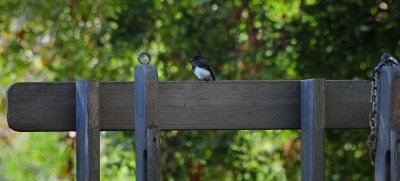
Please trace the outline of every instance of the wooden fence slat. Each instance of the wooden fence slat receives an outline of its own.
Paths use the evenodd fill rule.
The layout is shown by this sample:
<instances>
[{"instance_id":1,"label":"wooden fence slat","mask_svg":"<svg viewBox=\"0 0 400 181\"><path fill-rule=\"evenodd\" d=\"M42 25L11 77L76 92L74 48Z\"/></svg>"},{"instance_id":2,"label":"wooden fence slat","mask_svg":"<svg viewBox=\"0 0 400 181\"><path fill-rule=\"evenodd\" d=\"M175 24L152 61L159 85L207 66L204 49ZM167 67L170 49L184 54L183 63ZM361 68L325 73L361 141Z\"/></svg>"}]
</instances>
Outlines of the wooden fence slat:
<instances>
[{"instance_id":1,"label":"wooden fence slat","mask_svg":"<svg viewBox=\"0 0 400 181\"><path fill-rule=\"evenodd\" d=\"M384 66L379 72L378 88L377 92L379 97L378 98L377 140L377 146L375 162L375 180L380 181L393 180L391 181L399 180L399 164L398 160L399 154L398 145L399 147L398 138L398 131L400 127L400 68L393 66Z\"/></svg>"},{"instance_id":2,"label":"wooden fence slat","mask_svg":"<svg viewBox=\"0 0 400 181\"><path fill-rule=\"evenodd\" d=\"M135 67L135 108L135 128L137 128L135 132L136 168L136 179L139 181L156 181L160 180L160 154L159 145L160 131L158 125L158 75L154 66L150 65L143 65Z\"/></svg>"},{"instance_id":3,"label":"wooden fence slat","mask_svg":"<svg viewBox=\"0 0 400 181\"><path fill-rule=\"evenodd\" d=\"M325 124L326 128L332 128L336 129L351 128L355 129L364 128L369 128L368 116L370 109L369 97L370 95L371 85L369 81L355 81L347 80L337 81L325 80L325 117L326 121Z\"/></svg>"},{"instance_id":4,"label":"wooden fence slat","mask_svg":"<svg viewBox=\"0 0 400 181\"><path fill-rule=\"evenodd\" d=\"M400 129L396 128L391 130L391 138L390 142L391 146L391 178L394 178L391 180L394 180L399 181L400 179Z\"/></svg>"},{"instance_id":5,"label":"wooden fence slat","mask_svg":"<svg viewBox=\"0 0 400 181\"><path fill-rule=\"evenodd\" d=\"M161 130L235 129L260 130L275 129L300 129L300 81L220 81L207 83L186 81L171 82L159 82L158 88L159 94L159 124ZM9 127L17 131L68 131L75 130L75 84L67 83L17 83L9 88L7 97L8 105L7 116ZM370 108L369 100L370 86L369 81L326 81L326 128L369 128L368 115ZM101 130L134 130L134 124L134 86L134 82L100 82L99 92L100 96L100 114ZM214 115L207 117L202 115Z\"/></svg>"},{"instance_id":6,"label":"wooden fence slat","mask_svg":"<svg viewBox=\"0 0 400 181\"><path fill-rule=\"evenodd\" d=\"M100 180L100 171L99 167L100 163L99 155L100 147L99 148L100 140L99 110L99 96L98 92L99 86L99 81L77 81L76 84L76 121L77 143L77 147L76 151L77 157L77 181L87 181Z\"/></svg>"},{"instance_id":7,"label":"wooden fence slat","mask_svg":"<svg viewBox=\"0 0 400 181\"><path fill-rule=\"evenodd\" d=\"M325 107L325 79L311 79L301 81L301 179L309 181L321 181L325 180L325 160L324 151Z\"/></svg>"},{"instance_id":8,"label":"wooden fence slat","mask_svg":"<svg viewBox=\"0 0 400 181\"><path fill-rule=\"evenodd\" d=\"M391 176L392 180L396 180L396 181L400 180L400 68L398 67L392 67L393 71L393 88L391 98L392 96L392 105L391 110L392 118L390 123L391 131L390 146L391 144L390 150L391 148Z\"/></svg>"},{"instance_id":9,"label":"wooden fence slat","mask_svg":"<svg viewBox=\"0 0 400 181\"><path fill-rule=\"evenodd\" d=\"M147 158L147 177L149 181L160 180L161 176L160 159L160 153L160 131L158 127L156 127L150 126L147 130L147 138L146 136L147 142L147 153L148 151Z\"/></svg>"}]
</instances>

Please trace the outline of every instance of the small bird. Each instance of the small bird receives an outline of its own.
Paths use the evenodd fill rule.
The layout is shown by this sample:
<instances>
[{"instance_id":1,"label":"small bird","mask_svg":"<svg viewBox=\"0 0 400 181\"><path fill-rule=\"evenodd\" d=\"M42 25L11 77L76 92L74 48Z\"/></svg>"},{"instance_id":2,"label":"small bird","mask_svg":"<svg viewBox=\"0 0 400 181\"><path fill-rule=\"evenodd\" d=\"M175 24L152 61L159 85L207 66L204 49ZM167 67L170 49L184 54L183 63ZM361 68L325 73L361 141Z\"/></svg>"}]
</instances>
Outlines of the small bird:
<instances>
[{"instance_id":1,"label":"small bird","mask_svg":"<svg viewBox=\"0 0 400 181\"><path fill-rule=\"evenodd\" d=\"M212 80L211 79L215 81L215 77L214 72L212 68L208 62L204 55L200 54L191 59L192 63L192 70L199 80L206 81Z\"/></svg>"}]
</instances>

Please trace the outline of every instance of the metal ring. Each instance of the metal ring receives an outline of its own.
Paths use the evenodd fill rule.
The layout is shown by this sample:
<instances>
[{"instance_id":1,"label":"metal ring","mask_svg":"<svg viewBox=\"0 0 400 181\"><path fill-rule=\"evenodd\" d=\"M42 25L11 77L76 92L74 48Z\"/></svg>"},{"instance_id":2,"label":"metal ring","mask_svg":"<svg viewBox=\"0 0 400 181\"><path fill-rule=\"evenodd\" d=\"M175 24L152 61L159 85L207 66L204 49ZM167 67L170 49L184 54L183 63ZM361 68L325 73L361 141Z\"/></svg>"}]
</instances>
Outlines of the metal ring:
<instances>
[{"instance_id":1,"label":"metal ring","mask_svg":"<svg viewBox=\"0 0 400 181\"><path fill-rule=\"evenodd\" d=\"M151 61L151 57L150 54L144 51L140 52L138 56L138 60L141 65L146 65ZM141 60L143 56L146 56L147 58L144 62Z\"/></svg>"},{"instance_id":2,"label":"metal ring","mask_svg":"<svg viewBox=\"0 0 400 181\"><path fill-rule=\"evenodd\" d=\"M391 63L395 65L399 65L399 63L397 59L395 57L391 56L387 58L391 61Z\"/></svg>"}]
</instances>

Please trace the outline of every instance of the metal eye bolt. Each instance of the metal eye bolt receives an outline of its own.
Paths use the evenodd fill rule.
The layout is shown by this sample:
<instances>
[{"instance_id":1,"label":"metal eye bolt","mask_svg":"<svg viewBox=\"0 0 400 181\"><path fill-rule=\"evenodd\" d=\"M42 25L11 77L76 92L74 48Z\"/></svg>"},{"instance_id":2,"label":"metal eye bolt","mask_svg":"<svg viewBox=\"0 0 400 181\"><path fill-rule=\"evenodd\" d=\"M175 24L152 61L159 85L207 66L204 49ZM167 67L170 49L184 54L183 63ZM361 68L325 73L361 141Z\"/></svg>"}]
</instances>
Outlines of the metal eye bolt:
<instances>
[{"instance_id":1,"label":"metal eye bolt","mask_svg":"<svg viewBox=\"0 0 400 181\"><path fill-rule=\"evenodd\" d=\"M150 60L151 62L151 58L150 54L144 51L140 52L138 56L138 60L141 65L145 65L149 64ZM147 57L144 57L145 56Z\"/></svg>"}]
</instances>

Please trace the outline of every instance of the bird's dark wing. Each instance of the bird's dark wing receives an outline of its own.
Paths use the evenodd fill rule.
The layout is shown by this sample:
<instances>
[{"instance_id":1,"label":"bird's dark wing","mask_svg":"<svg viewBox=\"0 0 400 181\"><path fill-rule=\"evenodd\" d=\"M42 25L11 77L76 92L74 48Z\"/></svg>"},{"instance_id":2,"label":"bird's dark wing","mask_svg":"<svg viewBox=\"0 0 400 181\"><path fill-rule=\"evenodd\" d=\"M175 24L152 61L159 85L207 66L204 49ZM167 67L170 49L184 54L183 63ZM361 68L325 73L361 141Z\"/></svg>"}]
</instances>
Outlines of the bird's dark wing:
<instances>
[{"instance_id":1,"label":"bird's dark wing","mask_svg":"<svg viewBox=\"0 0 400 181\"><path fill-rule=\"evenodd\" d=\"M214 81L216 80L215 77L214 72L211 66L208 66L207 70L210 72L212 77Z\"/></svg>"}]
</instances>

